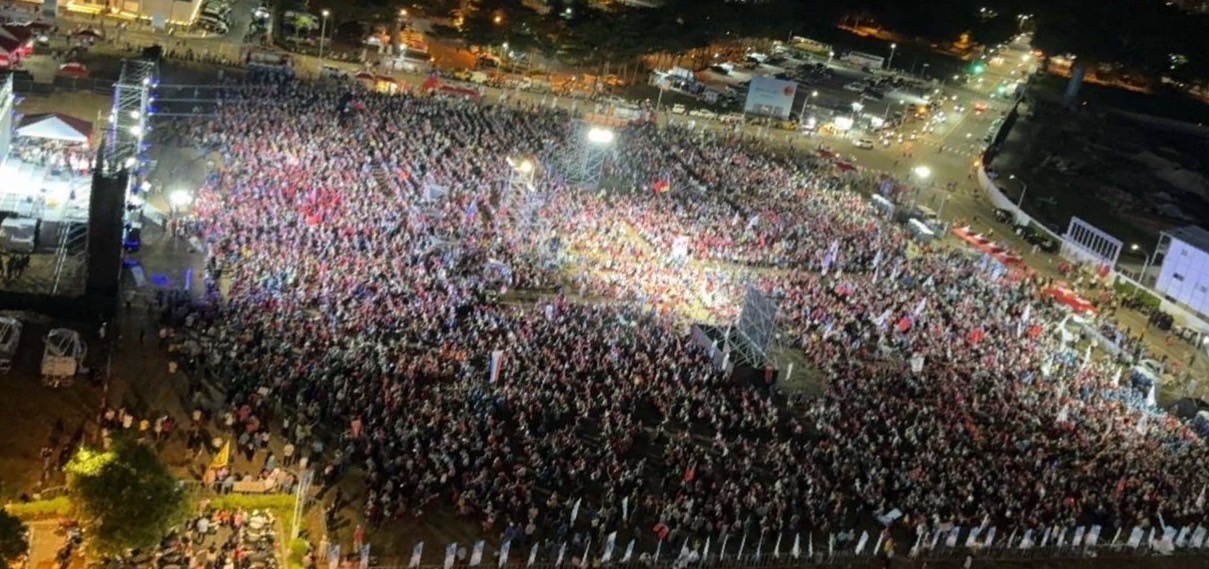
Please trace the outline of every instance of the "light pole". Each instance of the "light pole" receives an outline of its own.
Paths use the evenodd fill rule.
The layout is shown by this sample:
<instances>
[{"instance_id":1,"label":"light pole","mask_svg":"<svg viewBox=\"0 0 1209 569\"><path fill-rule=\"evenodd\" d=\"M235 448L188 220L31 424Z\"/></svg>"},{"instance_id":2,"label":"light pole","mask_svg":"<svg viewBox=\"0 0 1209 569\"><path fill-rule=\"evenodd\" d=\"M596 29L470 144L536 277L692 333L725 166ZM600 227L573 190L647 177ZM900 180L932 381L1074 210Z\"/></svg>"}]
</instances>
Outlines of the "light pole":
<instances>
[{"instance_id":1,"label":"light pole","mask_svg":"<svg viewBox=\"0 0 1209 569\"><path fill-rule=\"evenodd\" d=\"M932 172L929 166L924 165L920 165L913 168L912 173L919 181L916 190L913 202L913 206L918 204L918 200L923 190L924 184L929 180Z\"/></svg>"},{"instance_id":2,"label":"light pole","mask_svg":"<svg viewBox=\"0 0 1209 569\"><path fill-rule=\"evenodd\" d=\"M324 9L321 13L322 18L321 27L321 34L319 42L319 55L318 57L321 69L324 58L324 52L326 32L326 24L330 15L330 11L328 9Z\"/></svg>"},{"instance_id":3,"label":"light pole","mask_svg":"<svg viewBox=\"0 0 1209 569\"><path fill-rule=\"evenodd\" d=\"M892 64L897 46L897 43L890 43L890 56L886 64L886 70L892 70Z\"/></svg>"},{"instance_id":4,"label":"light pole","mask_svg":"<svg viewBox=\"0 0 1209 569\"><path fill-rule=\"evenodd\" d=\"M1146 256L1143 267L1140 274L1139 282L1144 286L1146 285L1147 272L1154 259L1155 255L1154 253L1150 253L1147 249L1141 247L1135 243L1130 246L1130 251L1142 251Z\"/></svg>"},{"instance_id":5,"label":"light pole","mask_svg":"<svg viewBox=\"0 0 1209 569\"><path fill-rule=\"evenodd\" d=\"M806 99L800 112L799 121L800 124L804 124L805 117L805 113L808 107L813 106L813 102L814 98L818 96L818 91L814 89Z\"/></svg>"},{"instance_id":6,"label":"light pole","mask_svg":"<svg viewBox=\"0 0 1209 569\"><path fill-rule=\"evenodd\" d=\"M1018 209L1022 209L1022 206L1027 189L1027 184L1022 180L1018 178L1014 174L1009 176L1009 180L1014 180L1019 182L1022 188L1017 204Z\"/></svg>"},{"instance_id":7,"label":"light pole","mask_svg":"<svg viewBox=\"0 0 1209 569\"><path fill-rule=\"evenodd\" d=\"M829 50L827 64L829 68L835 55L835 53L833 50Z\"/></svg>"}]
</instances>

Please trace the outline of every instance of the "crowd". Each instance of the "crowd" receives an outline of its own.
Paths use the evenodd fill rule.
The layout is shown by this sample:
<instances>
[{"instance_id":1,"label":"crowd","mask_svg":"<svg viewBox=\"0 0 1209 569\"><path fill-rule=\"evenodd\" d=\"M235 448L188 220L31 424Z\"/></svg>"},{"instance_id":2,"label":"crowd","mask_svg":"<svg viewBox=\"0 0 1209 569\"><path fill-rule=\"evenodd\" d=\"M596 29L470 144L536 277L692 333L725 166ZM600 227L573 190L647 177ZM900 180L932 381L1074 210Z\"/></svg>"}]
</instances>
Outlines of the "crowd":
<instances>
[{"instance_id":1,"label":"crowd","mask_svg":"<svg viewBox=\"0 0 1209 569\"><path fill-rule=\"evenodd\" d=\"M1206 447L1186 426L1150 410L1119 382L1110 365L1079 356L1054 329L1061 310L1038 296L1038 283L989 269L986 259L908 248L907 236L846 187L860 181L820 163L785 160L734 140L678 129L638 128L624 131L604 178L615 191L594 196L560 184L559 168L577 127L561 112L359 92L351 102L345 87L279 80L230 83L217 116L182 126L185 137L218 150L222 161L197 198L198 227L209 253L208 275L223 298L191 314L181 330L205 346L205 368L223 377L227 410L220 422L248 446L271 427L319 471L318 484L333 487L351 469L364 473L365 493L356 497L371 524L443 509L480 524L485 534L523 540L535 535L579 540L632 523L664 538L845 530L897 508L910 529L934 529L948 523L1023 528L1094 522L1111 526L1205 521ZM793 400L728 380L687 336L684 316L730 323L750 282L779 300L783 335L826 380L822 397ZM508 192L508 158L525 156L545 170L529 193ZM672 255L677 239L688 243L686 256ZM651 191L662 179L671 191Z\"/></svg>"}]
</instances>

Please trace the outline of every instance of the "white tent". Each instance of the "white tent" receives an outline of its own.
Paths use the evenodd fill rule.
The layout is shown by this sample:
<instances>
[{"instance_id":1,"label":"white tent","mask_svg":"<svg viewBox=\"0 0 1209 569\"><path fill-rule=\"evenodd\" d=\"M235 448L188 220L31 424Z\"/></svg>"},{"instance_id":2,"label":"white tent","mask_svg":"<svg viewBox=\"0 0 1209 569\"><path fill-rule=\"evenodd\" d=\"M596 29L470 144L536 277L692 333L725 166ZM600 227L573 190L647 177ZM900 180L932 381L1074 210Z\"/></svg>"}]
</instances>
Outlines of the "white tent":
<instances>
[{"instance_id":1,"label":"white tent","mask_svg":"<svg viewBox=\"0 0 1209 569\"><path fill-rule=\"evenodd\" d=\"M92 130L92 124L87 121L59 113L45 113L28 115L22 118L20 125L16 130L19 136L57 140L80 143L88 143Z\"/></svg>"}]
</instances>

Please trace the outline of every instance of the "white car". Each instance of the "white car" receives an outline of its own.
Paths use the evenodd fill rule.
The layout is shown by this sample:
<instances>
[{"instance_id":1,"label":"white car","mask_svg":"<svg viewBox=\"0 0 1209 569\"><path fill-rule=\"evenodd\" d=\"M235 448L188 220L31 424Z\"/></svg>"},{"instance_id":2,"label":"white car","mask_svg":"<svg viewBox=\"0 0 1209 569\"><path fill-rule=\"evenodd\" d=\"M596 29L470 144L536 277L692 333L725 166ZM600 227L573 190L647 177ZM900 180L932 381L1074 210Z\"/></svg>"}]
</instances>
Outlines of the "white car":
<instances>
[{"instance_id":1,"label":"white car","mask_svg":"<svg viewBox=\"0 0 1209 569\"><path fill-rule=\"evenodd\" d=\"M678 114L682 115L686 113L686 107L682 104L674 104L671 108L671 113Z\"/></svg>"},{"instance_id":2,"label":"white car","mask_svg":"<svg viewBox=\"0 0 1209 569\"><path fill-rule=\"evenodd\" d=\"M852 92L864 92L865 88L865 85L855 82L851 82L853 83L848 83L843 86L844 90Z\"/></svg>"},{"instance_id":3,"label":"white car","mask_svg":"<svg viewBox=\"0 0 1209 569\"><path fill-rule=\"evenodd\" d=\"M853 146L863 149L872 149L876 146L873 141L869 139L858 139L853 141Z\"/></svg>"},{"instance_id":4,"label":"white car","mask_svg":"<svg viewBox=\"0 0 1209 569\"><path fill-rule=\"evenodd\" d=\"M689 113L689 116L705 119L717 119L717 114L712 111L705 109L695 109Z\"/></svg>"}]
</instances>

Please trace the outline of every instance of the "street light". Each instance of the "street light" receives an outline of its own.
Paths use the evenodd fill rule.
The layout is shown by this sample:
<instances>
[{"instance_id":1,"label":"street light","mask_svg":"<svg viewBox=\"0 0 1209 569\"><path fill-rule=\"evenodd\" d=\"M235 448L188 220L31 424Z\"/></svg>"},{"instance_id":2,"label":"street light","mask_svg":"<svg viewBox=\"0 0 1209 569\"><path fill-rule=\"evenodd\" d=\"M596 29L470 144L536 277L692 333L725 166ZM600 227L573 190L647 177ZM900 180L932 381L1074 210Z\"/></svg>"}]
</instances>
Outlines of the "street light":
<instances>
[{"instance_id":1,"label":"street light","mask_svg":"<svg viewBox=\"0 0 1209 569\"><path fill-rule=\"evenodd\" d=\"M319 45L319 60L321 67L324 57L324 45L326 34L326 24L330 15L330 11L328 9L324 9L321 13L322 17L321 34Z\"/></svg>"},{"instance_id":2,"label":"street light","mask_svg":"<svg viewBox=\"0 0 1209 569\"><path fill-rule=\"evenodd\" d=\"M914 175L924 181L928 180L932 173L931 168L925 165L919 165L921 166L916 166L913 170Z\"/></svg>"},{"instance_id":3,"label":"street light","mask_svg":"<svg viewBox=\"0 0 1209 569\"><path fill-rule=\"evenodd\" d=\"M829 51L828 55L828 59L827 63L829 67L835 55L835 51Z\"/></svg>"},{"instance_id":4,"label":"street light","mask_svg":"<svg viewBox=\"0 0 1209 569\"><path fill-rule=\"evenodd\" d=\"M1146 257L1140 276L1139 282L1145 286L1145 281L1148 270L1153 261L1155 255L1144 248L1135 243L1130 245L1130 250L1136 252L1141 250Z\"/></svg>"},{"instance_id":5,"label":"street light","mask_svg":"<svg viewBox=\"0 0 1209 569\"><path fill-rule=\"evenodd\" d=\"M805 119L805 113L807 108L814 105L813 101L818 95L818 90L813 90L807 99L804 103L800 113L799 123L804 123Z\"/></svg>"},{"instance_id":6,"label":"street light","mask_svg":"<svg viewBox=\"0 0 1209 569\"><path fill-rule=\"evenodd\" d=\"M615 133L609 129L598 127L592 127L587 134L587 138L590 143L602 146L610 145L615 140Z\"/></svg>"},{"instance_id":7,"label":"street light","mask_svg":"<svg viewBox=\"0 0 1209 569\"><path fill-rule=\"evenodd\" d=\"M493 19L493 23L497 25L501 24L502 22L502 18L500 15L496 15Z\"/></svg>"},{"instance_id":8,"label":"street light","mask_svg":"<svg viewBox=\"0 0 1209 569\"><path fill-rule=\"evenodd\" d=\"M897 46L897 43L890 43L890 56L888 62L887 60L886 69L891 69L893 60Z\"/></svg>"},{"instance_id":9,"label":"street light","mask_svg":"<svg viewBox=\"0 0 1209 569\"><path fill-rule=\"evenodd\" d=\"M1009 176L1009 179L1017 181L1021 184L1022 189L1017 204L1018 209L1023 207L1022 206L1027 189L1027 184L1022 180L1018 178L1014 174Z\"/></svg>"}]
</instances>

